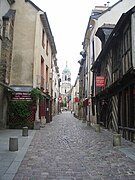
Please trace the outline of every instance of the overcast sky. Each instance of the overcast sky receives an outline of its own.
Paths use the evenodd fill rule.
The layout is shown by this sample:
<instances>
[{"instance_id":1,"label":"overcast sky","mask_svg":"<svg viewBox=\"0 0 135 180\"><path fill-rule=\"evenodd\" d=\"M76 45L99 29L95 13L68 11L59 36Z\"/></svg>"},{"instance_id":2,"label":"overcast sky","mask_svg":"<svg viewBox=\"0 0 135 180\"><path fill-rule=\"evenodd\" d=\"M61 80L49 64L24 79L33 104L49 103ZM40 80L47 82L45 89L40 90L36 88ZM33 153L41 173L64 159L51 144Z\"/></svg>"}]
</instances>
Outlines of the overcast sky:
<instances>
[{"instance_id":1,"label":"overcast sky","mask_svg":"<svg viewBox=\"0 0 135 180\"><path fill-rule=\"evenodd\" d=\"M38 7L47 13L47 15L54 39L56 45L57 53L58 64L60 72L60 77L62 73L62 72L66 65L66 61L68 62L68 66L71 72L71 82L73 86L79 70L79 64L77 63L81 58L80 52L82 51L82 43L84 39L85 34L89 18L91 14L91 10L97 5L102 5L107 4L107 0L32 0ZM119 0L109 0L110 2L110 6L117 2Z\"/></svg>"}]
</instances>

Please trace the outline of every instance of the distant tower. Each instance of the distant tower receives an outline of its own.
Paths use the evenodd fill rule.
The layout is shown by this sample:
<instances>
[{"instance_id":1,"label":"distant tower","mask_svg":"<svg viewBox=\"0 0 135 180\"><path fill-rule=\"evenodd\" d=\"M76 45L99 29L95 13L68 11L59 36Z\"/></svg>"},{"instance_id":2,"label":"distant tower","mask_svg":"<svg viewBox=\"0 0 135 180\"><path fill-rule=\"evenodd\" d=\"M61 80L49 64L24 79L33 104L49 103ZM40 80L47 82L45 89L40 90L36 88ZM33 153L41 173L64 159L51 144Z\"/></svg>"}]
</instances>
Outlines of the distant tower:
<instances>
[{"instance_id":1,"label":"distant tower","mask_svg":"<svg viewBox=\"0 0 135 180\"><path fill-rule=\"evenodd\" d=\"M67 65L67 60L66 62L66 66L63 71L62 74L62 79L61 84L62 82L61 87L61 93L62 95L66 95L69 91L71 88L71 73Z\"/></svg>"}]
</instances>

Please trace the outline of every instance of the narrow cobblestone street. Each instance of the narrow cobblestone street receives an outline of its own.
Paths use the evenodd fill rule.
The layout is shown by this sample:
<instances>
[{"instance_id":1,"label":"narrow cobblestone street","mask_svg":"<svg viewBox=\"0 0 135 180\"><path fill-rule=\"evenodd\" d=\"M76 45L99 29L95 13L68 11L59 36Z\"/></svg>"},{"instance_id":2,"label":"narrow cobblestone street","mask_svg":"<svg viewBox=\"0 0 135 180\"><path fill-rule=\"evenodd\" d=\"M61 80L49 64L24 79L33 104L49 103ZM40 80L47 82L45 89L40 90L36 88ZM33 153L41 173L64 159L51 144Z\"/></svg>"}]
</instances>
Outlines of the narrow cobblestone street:
<instances>
[{"instance_id":1,"label":"narrow cobblestone street","mask_svg":"<svg viewBox=\"0 0 135 180\"><path fill-rule=\"evenodd\" d=\"M126 141L122 140L122 147L113 147L112 140L112 134L103 128L100 133L95 132L94 127L89 127L81 121L73 117L73 115L68 111L54 117L52 122L40 130L37 130L35 135L23 160L13 180L94 180L117 180L121 179L122 180L135 179L135 162L119 150L121 148L125 148L130 147L134 148L134 144Z\"/></svg>"}]
</instances>

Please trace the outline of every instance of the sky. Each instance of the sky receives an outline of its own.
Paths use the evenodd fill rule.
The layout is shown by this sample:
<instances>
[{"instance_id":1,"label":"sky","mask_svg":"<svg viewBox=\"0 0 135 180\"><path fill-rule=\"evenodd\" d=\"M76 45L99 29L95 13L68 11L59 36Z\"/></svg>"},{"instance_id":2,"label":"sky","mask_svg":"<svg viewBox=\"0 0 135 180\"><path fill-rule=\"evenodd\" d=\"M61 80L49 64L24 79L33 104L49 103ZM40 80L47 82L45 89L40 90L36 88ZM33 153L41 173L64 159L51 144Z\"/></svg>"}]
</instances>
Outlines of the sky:
<instances>
[{"instance_id":1,"label":"sky","mask_svg":"<svg viewBox=\"0 0 135 180\"><path fill-rule=\"evenodd\" d=\"M83 57L79 54L83 49L82 43L84 40L84 38L87 26L91 12L94 7L98 5L102 5L107 4L108 0L32 0L37 6L45 12L47 13L47 15L51 30L54 37L54 41L56 46L57 52L56 56L58 60L57 63L59 68L60 76L61 77L62 76L62 72L66 66L66 62L67 60L67 65L71 72L71 84L74 85L78 72L80 67L78 61ZM109 0L110 4L109 3L110 6L117 2L119 0Z\"/></svg>"}]
</instances>

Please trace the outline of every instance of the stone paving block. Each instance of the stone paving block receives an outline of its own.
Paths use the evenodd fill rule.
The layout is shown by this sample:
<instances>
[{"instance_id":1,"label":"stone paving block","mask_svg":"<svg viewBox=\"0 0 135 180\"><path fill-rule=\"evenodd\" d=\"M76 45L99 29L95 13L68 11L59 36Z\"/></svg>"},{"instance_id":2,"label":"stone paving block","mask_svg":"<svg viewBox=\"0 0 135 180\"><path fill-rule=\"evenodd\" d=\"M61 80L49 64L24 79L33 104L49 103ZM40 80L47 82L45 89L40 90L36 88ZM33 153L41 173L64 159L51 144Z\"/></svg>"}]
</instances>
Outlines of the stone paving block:
<instances>
[{"instance_id":1,"label":"stone paving block","mask_svg":"<svg viewBox=\"0 0 135 180\"><path fill-rule=\"evenodd\" d=\"M6 170L6 168L2 168L4 169L0 169L0 177L1 177L5 174Z\"/></svg>"},{"instance_id":2,"label":"stone paving block","mask_svg":"<svg viewBox=\"0 0 135 180\"><path fill-rule=\"evenodd\" d=\"M14 178L14 180L18 177L29 177L29 180L32 178L43 180L41 179L50 180L112 180L119 180L130 179L135 178L135 162L120 151L118 147L113 147L113 134L108 131L103 129L100 133L95 132L94 126L89 127L85 124L78 120L67 111L59 115L54 117L52 122L44 127L37 131L21 164ZM133 143L129 143L122 139L122 147L129 147L134 148Z\"/></svg>"},{"instance_id":3,"label":"stone paving block","mask_svg":"<svg viewBox=\"0 0 135 180\"><path fill-rule=\"evenodd\" d=\"M7 174L3 176L1 180L12 180L14 178L14 174ZM19 180L19 179L18 178L18 180ZM20 178L20 180L21 180L21 179Z\"/></svg>"},{"instance_id":4,"label":"stone paving block","mask_svg":"<svg viewBox=\"0 0 135 180\"><path fill-rule=\"evenodd\" d=\"M13 129L15 130L10 129L6 129L4 130L0 130L0 147L4 147L5 148L0 148L0 169L3 168L4 170L2 174L0 174L0 180L2 179L7 180L9 179L12 180L19 167L20 164L31 142L33 137L34 137L34 133L37 131L31 130L30 129L30 133L29 138L25 137L22 137L21 132L21 130L19 130ZM13 136L17 136L19 141L18 144L18 151L9 151L9 137L15 137ZM21 180L21 176L19 176L18 180ZM27 142L28 140L28 144ZM25 148L24 146L25 144Z\"/></svg>"},{"instance_id":5,"label":"stone paving block","mask_svg":"<svg viewBox=\"0 0 135 180\"><path fill-rule=\"evenodd\" d=\"M16 173L20 164L20 161L16 162L13 162L9 168L6 172L8 174L12 174Z\"/></svg>"}]
</instances>

